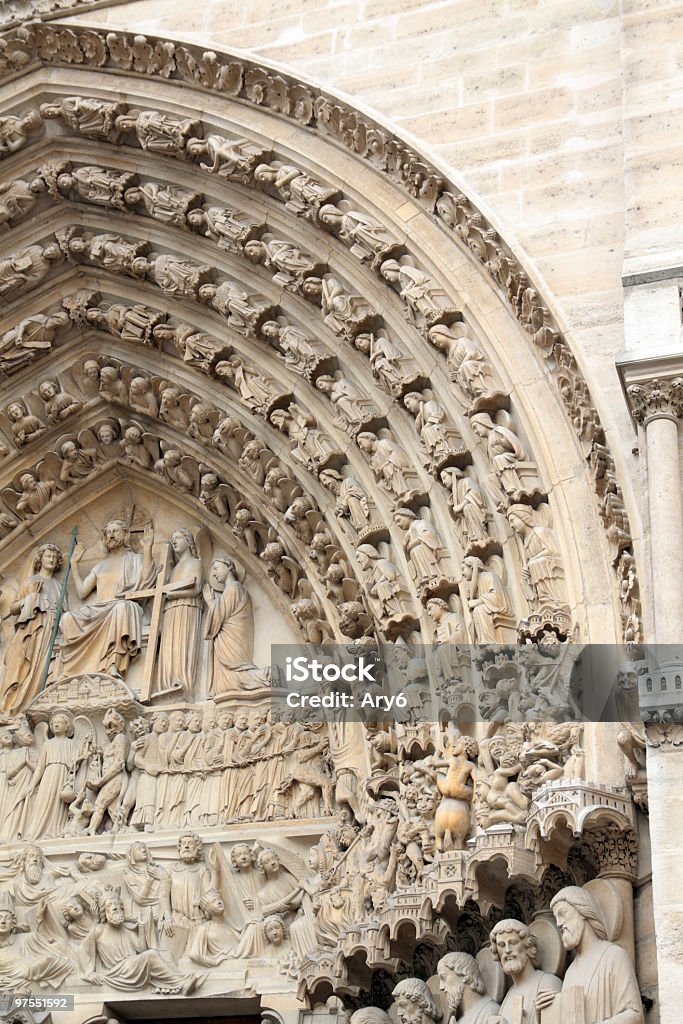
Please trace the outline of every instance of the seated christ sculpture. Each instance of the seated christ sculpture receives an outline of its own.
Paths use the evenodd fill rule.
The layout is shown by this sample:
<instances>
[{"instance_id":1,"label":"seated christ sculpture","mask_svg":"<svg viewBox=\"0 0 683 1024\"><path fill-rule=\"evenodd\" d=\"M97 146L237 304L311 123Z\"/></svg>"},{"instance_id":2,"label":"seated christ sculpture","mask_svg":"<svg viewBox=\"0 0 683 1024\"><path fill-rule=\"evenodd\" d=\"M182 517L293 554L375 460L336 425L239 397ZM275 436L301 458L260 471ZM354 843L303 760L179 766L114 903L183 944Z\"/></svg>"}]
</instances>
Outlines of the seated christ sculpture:
<instances>
[{"instance_id":1,"label":"seated christ sculpture","mask_svg":"<svg viewBox=\"0 0 683 1024\"><path fill-rule=\"evenodd\" d=\"M142 608L139 603L125 597L150 585L154 580L155 568L152 558L153 531L151 525L145 528L141 554L130 550L128 526L121 520L110 520L103 528L102 537L107 556L94 565L84 579L79 571L84 548L80 543L75 546L72 561L72 573L78 597L83 601L95 592L94 602L64 614L62 621L62 670L65 675L74 675L89 672L102 672L121 677L125 676L131 659L139 653L142 639Z\"/></svg>"}]
</instances>

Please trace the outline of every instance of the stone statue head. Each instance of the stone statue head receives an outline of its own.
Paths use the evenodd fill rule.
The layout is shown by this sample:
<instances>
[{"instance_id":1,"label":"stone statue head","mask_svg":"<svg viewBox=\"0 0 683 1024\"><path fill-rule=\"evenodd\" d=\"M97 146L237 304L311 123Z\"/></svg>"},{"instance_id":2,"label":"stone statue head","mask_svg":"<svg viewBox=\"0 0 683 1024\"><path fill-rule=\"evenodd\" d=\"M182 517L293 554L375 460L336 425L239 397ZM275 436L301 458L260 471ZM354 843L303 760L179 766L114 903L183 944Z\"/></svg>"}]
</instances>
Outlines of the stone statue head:
<instances>
[{"instance_id":1,"label":"stone statue head","mask_svg":"<svg viewBox=\"0 0 683 1024\"><path fill-rule=\"evenodd\" d=\"M17 926L17 920L12 897L9 892L2 892L0 895L0 940L8 940L15 931Z\"/></svg>"},{"instance_id":2,"label":"stone statue head","mask_svg":"<svg viewBox=\"0 0 683 1024\"><path fill-rule=\"evenodd\" d=\"M103 542L108 551L112 551L117 550L123 547L129 547L129 529L127 523L120 519L112 519L105 524L103 528L102 535Z\"/></svg>"},{"instance_id":3,"label":"stone statue head","mask_svg":"<svg viewBox=\"0 0 683 1024\"><path fill-rule=\"evenodd\" d=\"M180 732L185 728L186 722L185 713L179 710L175 710L169 716L169 732Z\"/></svg>"},{"instance_id":4,"label":"stone statue head","mask_svg":"<svg viewBox=\"0 0 683 1024\"><path fill-rule=\"evenodd\" d=\"M237 844L231 851L230 855L233 866L236 870L244 871L249 869L253 866L255 858L252 849L246 844Z\"/></svg>"},{"instance_id":5,"label":"stone statue head","mask_svg":"<svg viewBox=\"0 0 683 1024\"><path fill-rule=\"evenodd\" d=\"M209 582L211 586L215 591L222 592L225 588L226 583L230 580L237 581L237 572L235 563L229 556L217 556L213 559L209 573Z\"/></svg>"},{"instance_id":6,"label":"stone statue head","mask_svg":"<svg viewBox=\"0 0 683 1024\"><path fill-rule=\"evenodd\" d=\"M51 716L49 720L49 726L50 730L54 736L63 736L73 734L73 722L71 714L67 711L63 709L57 709Z\"/></svg>"},{"instance_id":7,"label":"stone statue head","mask_svg":"<svg viewBox=\"0 0 683 1024\"><path fill-rule=\"evenodd\" d=\"M152 715L151 723L153 732L157 734L168 731L169 725L169 720L168 715L164 712L157 712Z\"/></svg>"},{"instance_id":8,"label":"stone statue head","mask_svg":"<svg viewBox=\"0 0 683 1024\"><path fill-rule=\"evenodd\" d=\"M58 388L54 381L50 380L44 380L39 386L38 391L41 398L45 401L49 401L55 397L58 392Z\"/></svg>"},{"instance_id":9,"label":"stone statue head","mask_svg":"<svg viewBox=\"0 0 683 1024\"><path fill-rule=\"evenodd\" d=\"M32 569L33 573L44 572L49 572L51 575L61 570L63 563L63 556L61 550L54 544L50 543L46 543L39 546L36 552L33 560Z\"/></svg>"},{"instance_id":10,"label":"stone statue head","mask_svg":"<svg viewBox=\"0 0 683 1024\"><path fill-rule=\"evenodd\" d=\"M153 861L149 850L145 843L139 841L131 843L126 852L126 859L130 867L135 868L139 863L151 864Z\"/></svg>"},{"instance_id":11,"label":"stone statue head","mask_svg":"<svg viewBox=\"0 0 683 1024\"><path fill-rule=\"evenodd\" d=\"M135 739L141 738L148 734L151 729L151 724L148 718L140 717L133 720L131 724L131 731Z\"/></svg>"},{"instance_id":12,"label":"stone statue head","mask_svg":"<svg viewBox=\"0 0 683 1024\"><path fill-rule=\"evenodd\" d=\"M262 336L270 340L276 340L280 337L281 327L277 321L270 320L265 322L260 328Z\"/></svg>"},{"instance_id":13,"label":"stone statue head","mask_svg":"<svg viewBox=\"0 0 683 1024\"><path fill-rule=\"evenodd\" d=\"M146 394L150 389L149 381L145 377L137 376L130 381L129 392L131 396L136 395Z\"/></svg>"},{"instance_id":14,"label":"stone statue head","mask_svg":"<svg viewBox=\"0 0 683 1024\"><path fill-rule=\"evenodd\" d=\"M270 944L277 947L283 944L287 936L285 921L281 915L275 913L267 916L264 920L263 925L265 937Z\"/></svg>"},{"instance_id":15,"label":"stone statue head","mask_svg":"<svg viewBox=\"0 0 683 1024\"><path fill-rule=\"evenodd\" d=\"M452 952L443 957L438 963L437 968L441 990L446 996L450 1008L454 1013L460 1008L465 988L469 988L478 995L484 995L486 990L477 959L464 952Z\"/></svg>"},{"instance_id":16,"label":"stone statue head","mask_svg":"<svg viewBox=\"0 0 683 1024\"><path fill-rule=\"evenodd\" d=\"M223 898L215 888L210 888L200 899L199 906L209 920L212 917L222 917L225 909L225 904Z\"/></svg>"},{"instance_id":17,"label":"stone statue head","mask_svg":"<svg viewBox=\"0 0 683 1024\"><path fill-rule=\"evenodd\" d=\"M444 615L448 613L449 608L447 602L441 598L430 598L426 604L426 609L428 614L432 620L439 622Z\"/></svg>"},{"instance_id":18,"label":"stone statue head","mask_svg":"<svg viewBox=\"0 0 683 1024\"><path fill-rule=\"evenodd\" d=\"M177 559L185 550L189 550L191 556L197 558L197 550L194 537L190 529L182 527L175 530L171 536L170 541L174 554Z\"/></svg>"},{"instance_id":19,"label":"stone statue head","mask_svg":"<svg viewBox=\"0 0 683 1024\"><path fill-rule=\"evenodd\" d=\"M494 427L494 424L489 413L481 412L473 415L470 419L470 423L472 428L477 435L482 438L487 438Z\"/></svg>"},{"instance_id":20,"label":"stone statue head","mask_svg":"<svg viewBox=\"0 0 683 1024\"><path fill-rule=\"evenodd\" d=\"M116 440L117 432L111 424L105 423L100 426L97 432L97 438L101 443L106 445L111 444Z\"/></svg>"},{"instance_id":21,"label":"stone statue head","mask_svg":"<svg viewBox=\"0 0 683 1024\"><path fill-rule=\"evenodd\" d=\"M124 733L126 728L126 723L124 718L115 710L109 707L103 718L103 726L108 737L112 737Z\"/></svg>"},{"instance_id":22,"label":"stone statue head","mask_svg":"<svg viewBox=\"0 0 683 1024\"><path fill-rule=\"evenodd\" d=\"M118 928L124 924L125 920L125 913L123 903L117 890L112 889L108 891L105 888L105 894L101 904L105 922Z\"/></svg>"},{"instance_id":23,"label":"stone statue head","mask_svg":"<svg viewBox=\"0 0 683 1024\"><path fill-rule=\"evenodd\" d=\"M401 980L392 992L400 1024L425 1024L429 1021L439 1021L442 1015L426 983L420 979L414 978L409 978Z\"/></svg>"},{"instance_id":24,"label":"stone statue head","mask_svg":"<svg viewBox=\"0 0 683 1024\"><path fill-rule=\"evenodd\" d=\"M13 402L8 405L6 412L9 419L13 422L17 422L23 418L27 413L25 406L20 402Z\"/></svg>"},{"instance_id":25,"label":"stone statue head","mask_svg":"<svg viewBox=\"0 0 683 1024\"><path fill-rule=\"evenodd\" d=\"M586 927L590 927L598 939L607 939L607 929L601 908L592 894L577 886L568 886L559 891L551 901L550 906L560 931L563 944L567 950L575 949L581 941Z\"/></svg>"},{"instance_id":26,"label":"stone statue head","mask_svg":"<svg viewBox=\"0 0 683 1024\"><path fill-rule=\"evenodd\" d=\"M14 742L12 733L7 729L0 729L0 746L8 749L13 746L13 742Z\"/></svg>"},{"instance_id":27,"label":"stone statue head","mask_svg":"<svg viewBox=\"0 0 683 1024\"><path fill-rule=\"evenodd\" d=\"M45 864L45 859L42 850L37 845L30 845L23 853L20 859L20 864L22 872L27 882L34 884L38 884L42 878L42 874Z\"/></svg>"},{"instance_id":28,"label":"stone statue head","mask_svg":"<svg viewBox=\"0 0 683 1024\"><path fill-rule=\"evenodd\" d=\"M369 1006L363 1007L355 1011L351 1017L349 1024L392 1024L389 1015L379 1007Z\"/></svg>"},{"instance_id":29,"label":"stone statue head","mask_svg":"<svg viewBox=\"0 0 683 1024\"><path fill-rule=\"evenodd\" d=\"M203 853L203 844L201 839L196 833L184 833L178 838L177 847L179 858L185 863L195 863L202 859Z\"/></svg>"},{"instance_id":30,"label":"stone statue head","mask_svg":"<svg viewBox=\"0 0 683 1024\"><path fill-rule=\"evenodd\" d=\"M80 869L87 873L101 870L106 864L107 855L89 852L85 852L79 855L77 862Z\"/></svg>"},{"instance_id":31,"label":"stone statue head","mask_svg":"<svg viewBox=\"0 0 683 1024\"><path fill-rule=\"evenodd\" d=\"M520 504L514 504L507 509L506 514L508 520L513 529L519 531L519 525L529 528L535 526L534 510L528 506Z\"/></svg>"},{"instance_id":32,"label":"stone statue head","mask_svg":"<svg viewBox=\"0 0 683 1024\"><path fill-rule=\"evenodd\" d=\"M256 860L256 865L264 874L275 874L279 872L281 867L280 859L276 852L269 848L264 848L258 854Z\"/></svg>"},{"instance_id":33,"label":"stone statue head","mask_svg":"<svg viewBox=\"0 0 683 1024\"><path fill-rule=\"evenodd\" d=\"M529 960L535 968L538 961L538 955L536 939L524 923L514 919L504 919L496 924L490 934L490 946L493 957L500 962L504 972L514 978L524 972Z\"/></svg>"},{"instance_id":34,"label":"stone statue head","mask_svg":"<svg viewBox=\"0 0 683 1024\"><path fill-rule=\"evenodd\" d=\"M64 923L68 926L71 922L79 920L84 917L86 911L83 903L77 895L73 895L67 899L62 907L61 914Z\"/></svg>"}]
</instances>

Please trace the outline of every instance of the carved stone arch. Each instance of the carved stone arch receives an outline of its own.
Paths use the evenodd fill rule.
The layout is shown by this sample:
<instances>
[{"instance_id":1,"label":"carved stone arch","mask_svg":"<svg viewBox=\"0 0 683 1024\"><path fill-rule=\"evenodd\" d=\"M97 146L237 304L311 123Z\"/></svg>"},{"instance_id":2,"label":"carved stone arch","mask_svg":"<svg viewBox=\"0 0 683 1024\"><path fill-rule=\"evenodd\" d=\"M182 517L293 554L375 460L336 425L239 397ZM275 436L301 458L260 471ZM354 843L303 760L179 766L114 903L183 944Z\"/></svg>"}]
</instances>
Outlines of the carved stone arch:
<instances>
[{"instance_id":1,"label":"carved stone arch","mask_svg":"<svg viewBox=\"0 0 683 1024\"><path fill-rule=\"evenodd\" d=\"M568 591L565 630L578 625L582 639L596 635L589 610L604 602L608 577L602 572L602 594L592 593L581 571L582 560L568 524L582 508L591 478L579 467L587 454L591 455L615 564L623 577L628 562L628 533L621 495L599 425L588 417L586 386L566 344L539 295L527 281L500 238L464 197L455 194L435 170L367 121L304 86L225 60L222 93L212 93L192 47L179 48L175 57L169 45L163 73L171 78L167 85L152 75L142 92L135 77L126 78L125 105L134 110L154 108L190 118L191 107L183 102L173 80L197 76L203 99L204 138L217 131L238 133L261 143L263 161L276 158L312 174L379 219L395 242L388 259L409 261L443 290L444 302L470 324L482 346L504 374L503 387L513 393L514 423L539 466L542 485L533 501L548 493ZM145 59L130 56L132 43L123 36L109 39L83 30L59 30L49 37L40 25L30 31L41 60L56 64L49 89L53 99L66 95L60 81L60 62L70 63L69 94L107 98L107 86L96 66L109 65L125 78L126 52L144 75ZM154 174L169 170L208 194L242 196L253 186L253 164L237 182L215 184L218 175L188 174L189 166L205 159L179 160L165 152L154 153L154 140L147 151ZM546 622L536 622L519 583L520 554L504 520L497 523L520 636L538 636ZM275 190L265 185L259 195L275 225L288 223L281 213L290 213L291 237L312 240L321 231L299 196L290 197L284 210ZM432 369L428 380L437 399L448 402L458 420L463 416L449 394L444 361L413 331L415 355ZM487 273L504 289L518 319L532 333L546 364L531 357L536 368L529 378L528 334L513 329ZM555 365L563 367L564 401L575 402L570 413L583 436L575 446L552 391L551 372ZM114 148L86 126L85 135L72 132L72 158L98 153L100 165ZM364 268L340 240L325 232L324 250L356 279ZM395 292L386 295L382 308L391 325L402 312L417 319ZM382 263L366 270L361 296L379 291ZM473 437L465 417L463 431L474 450L474 466L484 473L485 453ZM81 46L79 32L94 55L75 68L69 48ZM44 147L40 140L9 159L21 167ZM608 549L597 542L592 563L606 565ZM135 137L130 132L116 135L126 145L113 159L116 164ZM621 593L635 607L633 574ZM156 236L157 223L142 217L145 237ZM444 525L445 504L434 494L438 524ZM314 128L318 134L314 159L306 142ZM395 402L391 412L405 432L405 411L398 413ZM48 56L47 38L57 43L57 60ZM356 158L341 153L335 141L356 151ZM284 89L289 101L275 101L276 89ZM49 121L48 138L56 141L55 121ZM545 433L558 439L551 449L542 439ZM370 393L376 395L375 382L368 377ZM259 267L255 279L266 278Z\"/></svg>"},{"instance_id":2,"label":"carved stone arch","mask_svg":"<svg viewBox=\"0 0 683 1024\"><path fill-rule=\"evenodd\" d=\"M167 40L28 23L4 47L14 94L0 128L13 144L3 157L17 213L6 212L8 257L0 259L0 428L7 451L0 455L0 556L6 576L7 651L27 635L40 588L19 563L50 539L66 545L70 523L83 519L90 582L97 534L108 506L150 502L165 542L185 523L206 531L246 568L262 644L277 640L408 641L497 641L541 659L548 639L610 642L639 636L638 592L624 497L585 380L551 308L490 222L439 171L380 126L309 86L243 60ZM184 872L183 828L199 829L206 846L192 864L203 883L191 898L158 890L156 912L136 915L146 954L160 946L174 968L173 991L205 982L181 972L180 960L211 968L207 997L246 991L276 1024L295 1015L295 991L310 1008L335 994L352 1003L387 977L432 973L435 952L468 926L467 947L478 953L515 880L534 886L571 831L606 821L624 830L634 817L617 769L588 744L588 779L577 733L524 751L550 782L489 815L483 804L502 754L483 753L475 808L473 786L464 784L463 836L437 836L432 807L416 815L406 794L420 772L427 804L441 800L435 773L449 763L453 710L439 705L438 723L379 723L319 726L297 713L274 723L267 717L268 681L244 644L224 665L259 685L219 701L207 666L229 612L209 626L225 592L212 582L206 612L191 580L191 629L167 630L168 647L201 632L202 652L190 696L172 685L159 696L138 685L157 610L164 609L167 566L158 545L153 568L144 559L146 517L131 518L141 533L133 594L139 623L113 626L115 642L134 640L104 672L65 672L63 677L120 697L90 728L83 714L57 765L70 770L52 794L38 778L39 837L56 859L62 837L91 834L111 886L134 845L119 830L151 826L151 846L167 874ZM92 605L78 568L73 569L68 615L82 623L102 604L125 604L126 553L119 548L121 574ZM42 758L59 745L48 686L33 717ZM119 796L106 806L96 791L113 760L121 777ZM470 773L484 729L472 723L458 764ZM180 723L167 747L153 731L166 713ZM135 758L149 734L160 781ZM152 957L143 986L163 985L162 966ZM224 959L230 900L239 908ZM192 412L204 404L209 416L192 434ZM19 818L11 841L25 843L30 831ZM12 716L12 743L18 748L23 720ZM138 799L143 774L157 801ZM75 445L77 469L70 470L63 445ZM246 846L245 867L224 854ZM13 598L27 582L26 615ZM314 941L304 932L322 905ZM127 786L137 771L134 814ZM174 943L169 925L192 934ZM609 856L613 836L596 837ZM54 821L67 802L71 821ZM576 777L564 778L570 751ZM446 691L462 680L445 672ZM17 126L13 115L40 112ZM61 657L70 644L62 622Z\"/></svg>"}]
</instances>

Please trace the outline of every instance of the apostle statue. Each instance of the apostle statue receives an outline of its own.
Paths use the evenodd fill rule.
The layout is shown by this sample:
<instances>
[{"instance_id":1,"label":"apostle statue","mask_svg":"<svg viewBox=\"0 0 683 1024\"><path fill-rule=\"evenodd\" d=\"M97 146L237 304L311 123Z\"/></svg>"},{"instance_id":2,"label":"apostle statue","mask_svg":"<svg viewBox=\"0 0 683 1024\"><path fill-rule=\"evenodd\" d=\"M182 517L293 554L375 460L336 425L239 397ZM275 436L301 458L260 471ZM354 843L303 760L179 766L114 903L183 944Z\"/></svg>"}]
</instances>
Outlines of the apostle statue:
<instances>
[{"instance_id":1,"label":"apostle statue","mask_svg":"<svg viewBox=\"0 0 683 1024\"><path fill-rule=\"evenodd\" d=\"M95 590L96 601L67 613L62 618L63 645L62 650L62 666L64 674L70 675L98 671L121 677L125 676L131 659L139 653L142 637L142 607L127 596L153 583L155 568L152 557L153 529L150 523L145 529L142 541L142 555L131 550L127 523L115 518L104 525L102 537L108 555L93 567L83 580L79 566L86 549L80 543L75 546L72 561L72 573L78 597L83 601Z\"/></svg>"},{"instance_id":2,"label":"apostle statue","mask_svg":"<svg viewBox=\"0 0 683 1024\"><path fill-rule=\"evenodd\" d=\"M437 966L440 988L445 995L449 1013L449 1019L444 1014L444 1024L488 1024L501 1020L498 1016L499 1005L488 995L477 959L464 952L451 952L442 957Z\"/></svg>"},{"instance_id":3,"label":"apostle statue","mask_svg":"<svg viewBox=\"0 0 683 1024\"><path fill-rule=\"evenodd\" d=\"M552 992L540 992L535 1004L541 1012L541 1021L562 1021L573 1024L572 1009L578 999L583 1005L582 1021L586 1024L643 1024L643 1011L641 998L632 962L628 954L621 946L607 940L607 929L601 908L592 894L577 886L568 886L559 891L552 900L550 905L561 933L562 942L566 950L573 951L574 957L565 974L561 995L557 996ZM553 1016L545 1009L553 1006Z\"/></svg>"},{"instance_id":4,"label":"apostle statue","mask_svg":"<svg viewBox=\"0 0 683 1024\"><path fill-rule=\"evenodd\" d=\"M504 919L496 924L491 933L490 940L492 954L500 963L505 974L512 978L512 984L501 1005L501 1016L506 1020L527 1024L538 1024L537 999L551 997L561 989L561 981L554 975L537 969L537 946L535 937L524 923L514 919Z\"/></svg>"},{"instance_id":5,"label":"apostle statue","mask_svg":"<svg viewBox=\"0 0 683 1024\"><path fill-rule=\"evenodd\" d=\"M253 663L254 633L253 607L248 591L238 579L234 561L226 556L219 556L213 560L210 570L208 583L204 588L204 595L208 608L204 634L205 638L211 641L213 656L213 669L209 685L209 693L213 696L233 691L262 689L270 686L268 669L260 669Z\"/></svg>"}]
</instances>

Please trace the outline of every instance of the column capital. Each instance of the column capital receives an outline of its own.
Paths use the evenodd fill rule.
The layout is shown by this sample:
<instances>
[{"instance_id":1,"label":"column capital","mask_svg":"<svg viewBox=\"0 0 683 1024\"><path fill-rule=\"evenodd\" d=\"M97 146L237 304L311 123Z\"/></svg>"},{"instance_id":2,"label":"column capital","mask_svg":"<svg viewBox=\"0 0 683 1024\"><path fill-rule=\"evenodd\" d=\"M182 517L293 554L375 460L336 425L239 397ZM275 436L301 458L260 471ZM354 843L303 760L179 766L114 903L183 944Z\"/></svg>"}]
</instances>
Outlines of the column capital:
<instances>
[{"instance_id":1,"label":"column capital","mask_svg":"<svg viewBox=\"0 0 683 1024\"><path fill-rule=\"evenodd\" d=\"M668 418L676 422L683 419L683 354L680 350L642 357L627 353L617 359L617 367L628 406L634 422L644 426L656 418Z\"/></svg>"}]
</instances>

